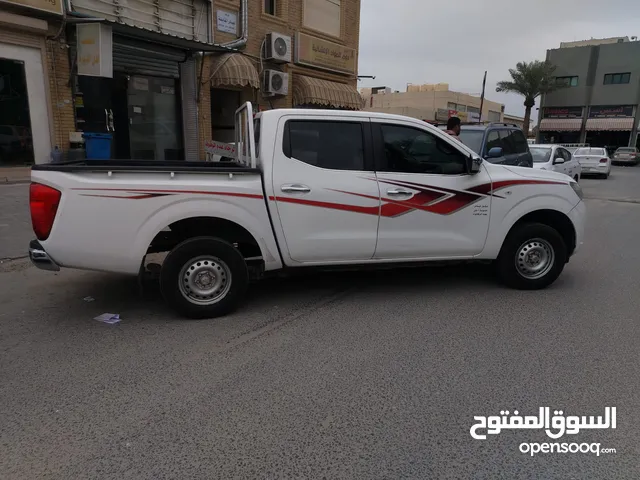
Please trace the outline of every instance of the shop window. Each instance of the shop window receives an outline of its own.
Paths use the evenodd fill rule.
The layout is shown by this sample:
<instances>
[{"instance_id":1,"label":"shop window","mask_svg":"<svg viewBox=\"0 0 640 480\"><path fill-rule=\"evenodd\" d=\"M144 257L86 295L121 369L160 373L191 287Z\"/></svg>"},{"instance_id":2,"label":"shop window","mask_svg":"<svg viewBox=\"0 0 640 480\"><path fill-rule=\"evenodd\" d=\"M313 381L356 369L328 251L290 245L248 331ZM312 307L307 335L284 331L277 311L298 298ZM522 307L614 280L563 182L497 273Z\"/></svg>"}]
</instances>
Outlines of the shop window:
<instances>
[{"instance_id":1,"label":"shop window","mask_svg":"<svg viewBox=\"0 0 640 480\"><path fill-rule=\"evenodd\" d=\"M342 0L303 0L303 23L305 27L336 37L341 37L341 4Z\"/></svg>"},{"instance_id":2,"label":"shop window","mask_svg":"<svg viewBox=\"0 0 640 480\"><path fill-rule=\"evenodd\" d=\"M211 111L212 139L216 141L231 143L235 141L235 113L242 103L241 91L218 89L211 89Z\"/></svg>"},{"instance_id":3,"label":"shop window","mask_svg":"<svg viewBox=\"0 0 640 480\"><path fill-rule=\"evenodd\" d=\"M472 106L467 107L467 113L473 113L478 114L480 113L480 109L476 107L470 107Z\"/></svg>"},{"instance_id":4,"label":"shop window","mask_svg":"<svg viewBox=\"0 0 640 480\"><path fill-rule=\"evenodd\" d=\"M455 104L457 103L449 102L447 104L447 109L450 110L456 110L457 105Z\"/></svg>"},{"instance_id":5,"label":"shop window","mask_svg":"<svg viewBox=\"0 0 640 480\"><path fill-rule=\"evenodd\" d=\"M555 82L558 87L577 87L578 85L578 76L564 76L562 77L556 77Z\"/></svg>"},{"instance_id":6,"label":"shop window","mask_svg":"<svg viewBox=\"0 0 640 480\"><path fill-rule=\"evenodd\" d=\"M626 84L630 84L630 73L615 73L613 74L605 74L604 79L604 85Z\"/></svg>"}]
</instances>

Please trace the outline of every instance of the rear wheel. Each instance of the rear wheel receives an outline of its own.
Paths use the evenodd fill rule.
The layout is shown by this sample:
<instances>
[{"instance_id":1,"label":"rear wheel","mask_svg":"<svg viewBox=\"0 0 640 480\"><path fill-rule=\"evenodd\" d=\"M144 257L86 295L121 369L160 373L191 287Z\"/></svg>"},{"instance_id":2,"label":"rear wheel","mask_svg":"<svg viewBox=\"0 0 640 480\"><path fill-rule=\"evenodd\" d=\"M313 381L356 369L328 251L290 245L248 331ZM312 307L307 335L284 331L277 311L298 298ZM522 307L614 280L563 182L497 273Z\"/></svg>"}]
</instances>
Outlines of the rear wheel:
<instances>
[{"instance_id":1,"label":"rear wheel","mask_svg":"<svg viewBox=\"0 0 640 480\"><path fill-rule=\"evenodd\" d=\"M162 293L169 306L185 317L197 319L218 317L229 313L236 308L244 295L249 281L246 263L241 253L226 241L211 237L196 237L182 242L169 253L164 261L160 275L160 284Z\"/></svg>"},{"instance_id":2,"label":"rear wheel","mask_svg":"<svg viewBox=\"0 0 640 480\"><path fill-rule=\"evenodd\" d=\"M528 290L542 289L553 283L563 271L567 256L567 248L560 234L554 229L546 225L537 223L519 225L510 232L505 241L497 261L497 269L499 277L504 284L512 288Z\"/></svg>"}]
</instances>

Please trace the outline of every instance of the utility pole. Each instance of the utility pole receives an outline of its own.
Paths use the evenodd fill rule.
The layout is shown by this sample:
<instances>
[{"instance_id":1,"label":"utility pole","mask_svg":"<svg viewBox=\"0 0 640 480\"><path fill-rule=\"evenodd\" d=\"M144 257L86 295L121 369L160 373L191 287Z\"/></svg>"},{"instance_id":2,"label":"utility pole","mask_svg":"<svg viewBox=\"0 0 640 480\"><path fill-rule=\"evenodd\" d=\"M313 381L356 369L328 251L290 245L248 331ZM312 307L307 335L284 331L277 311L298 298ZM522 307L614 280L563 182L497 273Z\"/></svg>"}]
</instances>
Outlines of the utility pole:
<instances>
[{"instance_id":1,"label":"utility pole","mask_svg":"<svg viewBox=\"0 0 640 480\"><path fill-rule=\"evenodd\" d=\"M487 71L485 71L484 76L482 88L481 99L480 109L479 118L479 123L483 122L482 121L483 106L484 102L485 92L486 83Z\"/></svg>"}]
</instances>

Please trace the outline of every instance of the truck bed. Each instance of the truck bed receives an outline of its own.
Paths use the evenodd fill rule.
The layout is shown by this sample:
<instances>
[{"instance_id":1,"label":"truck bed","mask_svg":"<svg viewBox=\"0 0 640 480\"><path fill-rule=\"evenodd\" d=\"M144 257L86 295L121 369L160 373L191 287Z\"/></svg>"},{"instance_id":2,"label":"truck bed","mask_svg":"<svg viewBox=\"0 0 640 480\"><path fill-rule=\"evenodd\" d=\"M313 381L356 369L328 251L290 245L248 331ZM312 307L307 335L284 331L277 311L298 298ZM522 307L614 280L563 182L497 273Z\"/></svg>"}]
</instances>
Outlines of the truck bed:
<instances>
[{"instance_id":1,"label":"truck bed","mask_svg":"<svg viewBox=\"0 0 640 480\"><path fill-rule=\"evenodd\" d=\"M267 209L261 170L231 163L132 161L84 161L32 166L32 181L50 186L62 192L55 219L49 237L40 242L52 259L62 267L98 270L137 275L144 256L160 232L186 227L184 221L211 222L212 219L242 226L255 240L265 263L265 269L280 268L281 261ZM210 223L213 236L220 224Z\"/></svg>"}]
</instances>

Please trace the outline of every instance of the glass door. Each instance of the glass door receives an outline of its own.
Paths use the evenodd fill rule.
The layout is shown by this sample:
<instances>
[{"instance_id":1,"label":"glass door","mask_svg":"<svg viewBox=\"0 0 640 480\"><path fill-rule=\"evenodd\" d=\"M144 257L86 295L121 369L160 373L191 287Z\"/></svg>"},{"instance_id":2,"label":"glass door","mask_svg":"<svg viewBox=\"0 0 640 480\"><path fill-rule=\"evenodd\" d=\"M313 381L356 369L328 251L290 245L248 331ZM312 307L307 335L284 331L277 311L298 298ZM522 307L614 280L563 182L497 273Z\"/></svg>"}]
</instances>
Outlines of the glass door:
<instances>
[{"instance_id":1,"label":"glass door","mask_svg":"<svg viewBox=\"0 0 640 480\"><path fill-rule=\"evenodd\" d=\"M141 76L132 76L129 80L127 96L129 120L129 133L131 158L137 160L154 160L161 161L184 160L184 154L180 113L180 106L178 85L176 80L171 79Z\"/></svg>"}]
</instances>

